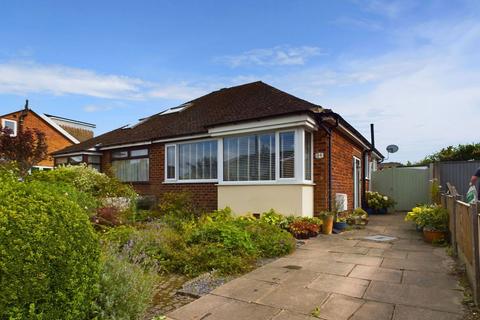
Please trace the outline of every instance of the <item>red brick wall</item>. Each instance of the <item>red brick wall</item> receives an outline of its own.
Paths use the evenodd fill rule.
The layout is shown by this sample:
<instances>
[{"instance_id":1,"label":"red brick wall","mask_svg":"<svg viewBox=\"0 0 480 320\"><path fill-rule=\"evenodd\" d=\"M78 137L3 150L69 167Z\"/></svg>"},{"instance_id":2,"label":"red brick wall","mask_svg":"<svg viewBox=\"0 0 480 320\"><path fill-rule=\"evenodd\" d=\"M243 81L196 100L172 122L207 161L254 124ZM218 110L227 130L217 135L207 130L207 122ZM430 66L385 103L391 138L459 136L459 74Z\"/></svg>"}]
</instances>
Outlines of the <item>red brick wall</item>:
<instances>
[{"instance_id":1,"label":"red brick wall","mask_svg":"<svg viewBox=\"0 0 480 320\"><path fill-rule=\"evenodd\" d=\"M165 163L164 144L155 144L149 146L150 157L149 164L150 169L149 174L149 183L133 183L132 185L137 192L143 195L153 195L160 199L164 193L171 192L186 192L191 194L193 202L202 210L207 211L212 211L217 209L217 188L215 183L164 183L164 167ZM108 168L111 164L110 151L105 151L102 160L102 168Z\"/></svg>"},{"instance_id":2,"label":"red brick wall","mask_svg":"<svg viewBox=\"0 0 480 320\"><path fill-rule=\"evenodd\" d=\"M353 210L353 192L354 188L353 179L353 157L355 156L361 160L362 158L362 149L354 142L338 130L334 130L332 134L332 205L334 205L334 198L336 193L343 193L347 194L349 210ZM328 136L324 130L320 129L314 135L314 153L321 152L325 153L323 159L314 159L314 214L318 215L321 211L328 210Z\"/></svg>"},{"instance_id":3,"label":"red brick wall","mask_svg":"<svg viewBox=\"0 0 480 320\"><path fill-rule=\"evenodd\" d=\"M60 150L64 148L73 144L72 142L63 135L34 113L29 111L24 120L23 124L25 128L33 129L37 129L41 131L45 134L48 147L48 152L49 154L55 151ZM3 119L7 119L17 121L17 131L19 124L19 119L21 111L13 113L0 117ZM52 156L48 156L37 165L44 166L52 166L54 165Z\"/></svg>"}]
</instances>

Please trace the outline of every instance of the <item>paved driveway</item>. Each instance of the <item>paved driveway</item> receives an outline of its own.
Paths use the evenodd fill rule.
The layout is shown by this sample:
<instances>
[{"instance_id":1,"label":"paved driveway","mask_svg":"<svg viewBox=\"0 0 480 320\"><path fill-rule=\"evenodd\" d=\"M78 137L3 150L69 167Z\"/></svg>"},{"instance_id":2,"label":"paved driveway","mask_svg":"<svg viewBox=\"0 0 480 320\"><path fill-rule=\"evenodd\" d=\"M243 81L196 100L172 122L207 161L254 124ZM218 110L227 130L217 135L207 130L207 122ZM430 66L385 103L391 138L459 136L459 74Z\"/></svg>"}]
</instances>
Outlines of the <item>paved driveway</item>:
<instances>
[{"instance_id":1,"label":"paved driveway","mask_svg":"<svg viewBox=\"0 0 480 320\"><path fill-rule=\"evenodd\" d=\"M453 263L442 248L437 248L423 242L420 235L411 225L403 222L403 214L382 216L372 216L369 224L366 229L349 232L339 235L323 236L310 240L294 253L255 270L218 288L211 293L169 314L169 318L177 320L247 320L308 320L320 319L379 320L444 320L461 319L463 294L457 283L456 278L448 273ZM363 240L363 237L377 234L393 236L398 239L386 243Z\"/></svg>"}]
</instances>

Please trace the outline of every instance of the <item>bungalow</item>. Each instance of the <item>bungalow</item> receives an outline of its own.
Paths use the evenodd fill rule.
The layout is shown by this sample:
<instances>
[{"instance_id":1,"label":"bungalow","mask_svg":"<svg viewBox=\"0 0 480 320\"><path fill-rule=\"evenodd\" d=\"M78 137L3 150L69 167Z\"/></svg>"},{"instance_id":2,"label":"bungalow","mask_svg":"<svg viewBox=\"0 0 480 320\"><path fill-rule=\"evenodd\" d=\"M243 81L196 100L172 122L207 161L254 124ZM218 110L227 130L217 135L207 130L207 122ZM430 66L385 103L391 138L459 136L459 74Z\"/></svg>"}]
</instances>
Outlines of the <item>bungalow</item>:
<instances>
[{"instance_id":1,"label":"bungalow","mask_svg":"<svg viewBox=\"0 0 480 320\"><path fill-rule=\"evenodd\" d=\"M100 160L102 171L110 167L120 180L132 184L140 194L161 197L163 193L185 191L191 193L195 202L207 211L228 206L237 214L260 213L273 208L281 213L305 216L311 216L334 206L338 199L345 210L361 207L363 191L367 189L371 170L375 170L377 162L384 158L373 145L339 115L330 110L301 99L261 82L254 82L229 88L224 88L139 121L53 153L57 165L71 162L72 157L80 157L89 165L92 159Z\"/></svg>"},{"instance_id":2,"label":"bungalow","mask_svg":"<svg viewBox=\"0 0 480 320\"><path fill-rule=\"evenodd\" d=\"M27 100L24 109L15 111L0 116L1 128L7 128L11 130L11 135L16 136L21 127L28 129L35 129L40 131L45 134L47 144L48 154L79 143L86 140L91 139L94 135L93 130L97 127L93 124L53 115L38 113L30 108ZM53 168L54 164L54 159L48 156L35 166L31 170L47 170Z\"/></svg>"}]
</instances>

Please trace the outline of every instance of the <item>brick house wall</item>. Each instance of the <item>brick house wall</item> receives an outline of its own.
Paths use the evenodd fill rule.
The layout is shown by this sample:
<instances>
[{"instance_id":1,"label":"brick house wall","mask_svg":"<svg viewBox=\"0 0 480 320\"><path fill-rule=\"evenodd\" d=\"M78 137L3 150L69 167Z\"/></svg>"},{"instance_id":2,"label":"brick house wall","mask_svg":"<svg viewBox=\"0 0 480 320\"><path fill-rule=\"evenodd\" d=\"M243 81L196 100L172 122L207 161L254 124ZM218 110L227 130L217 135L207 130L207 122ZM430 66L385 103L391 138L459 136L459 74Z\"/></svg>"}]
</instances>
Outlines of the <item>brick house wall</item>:
<instances>
[{"instance_id":1,"label":"brick house wall","mask_svg":"<svg viewBox=\"0 0 480 320\"><path fill-rule=\"evenodd\" d=\"M53 152L67 147L74 144L72 142L50 125L32 111L28 111L27 115L24 118L23 124L24 128L33 129L37 129L44 133L46 138L46 142L48 147L48 154ZM23 111L19 111L5 115L0 118L5 119L17 121L17 131L19 124L19 118L22 112ZM54 163L53 158L49 155L37 165L42 166L46 166L53 167Z\"/></svg>"},{"instance_id":2,"label":"brick house wall","mask_svg":"<svg viewBox=\"0 0 480 320\"><path fill-rule=\"evenodd\" d=\"M332 132L332 193L333 202L336 193L342 193L347 194L348 206L348 210L353 210L354 204L353 158L354 156L362 160L362 149L352 140L338 130ZM328 140L328 136L325 131L321 129L314 133L314 153L323 152L325 156L321 159L314 159L314 215L318 215L322 211L328 210ZM361 178L364 179L363 168L363 162Z\"/></svg>"},{"instance_id":3,"label":"brick house wall","mask_svg":"<svg viewBox=\"0 0 480 320\"><path fill-rule=\"evenodd\" d=\"M217 209L217 188L216 183L164 183L165 169L165 147L163 143L148 145L149 153L149 183L132 183L132 185L138 194L155 196L159 199L162 199L163 194L171 192L185 192L190 194L195 205L203 211L212 211ZM102 170L104 171L111 166L111 151L105 151L102 158ZM137 149L143 147L136 147Z\"/></svg>"}]
</instances>

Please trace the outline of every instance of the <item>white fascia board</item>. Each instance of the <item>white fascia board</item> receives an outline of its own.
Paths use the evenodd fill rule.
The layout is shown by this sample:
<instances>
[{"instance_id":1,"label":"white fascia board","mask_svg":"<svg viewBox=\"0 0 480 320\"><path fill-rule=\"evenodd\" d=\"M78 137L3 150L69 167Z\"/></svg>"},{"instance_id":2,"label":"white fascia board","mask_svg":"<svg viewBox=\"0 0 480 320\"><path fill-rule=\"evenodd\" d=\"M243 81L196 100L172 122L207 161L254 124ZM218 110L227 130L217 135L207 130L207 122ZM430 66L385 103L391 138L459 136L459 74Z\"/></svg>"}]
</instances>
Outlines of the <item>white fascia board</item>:
<instances>
[{"instance_id":1,"label":"white fascia board","mask_svg":"<svg viewBox=\"0 0 480 320\"><path fill-rule=\"evenodd\" d=\"M55 122L48 117L43 114L38 114L41 118L53 127L71 141L76 144L80 143L80 141L78 140L70 134Z\"/></svg>"},{"instance_id":2,"label":"white fascia board","mask_svg":"<svg viewBox=\"0 0 480 320\"><path fill-rule=\"evenodd\" d=\"M294 115L263 120L250 121L237 124L231 124L214 127L208 130L212 137L217 136L221 136L239 134L258 131L262 131L303 126L315 130L317 129L315 120L307 115L304 114L300 115Z\"/></svg>"},{"instance_id":3,"label":"white fascia board","mask_svg":"<svg viewBox=\"0 0 480 320\"><path fill-rule=\"evenodd\" d=\"M147 141L143 142L134 143L118 145L104 147L100 147L99 150L108 150L125 148L139 146L147 145L151 145L153 143L150 141Z\"/></svg>"},{"instance_id":4,"label":"white fascia board","mask_svg":"<svg viewBox=\"0 0 480 320\"><path fill-rule=\"evenodd\" d=\"M54 158L64 157L66 156L83 155L95 155L102 156L103 154L98 152L84 151L78 151L80 152L75 152L60 154L53 155Z\"/></svg>"}]
</instances>

